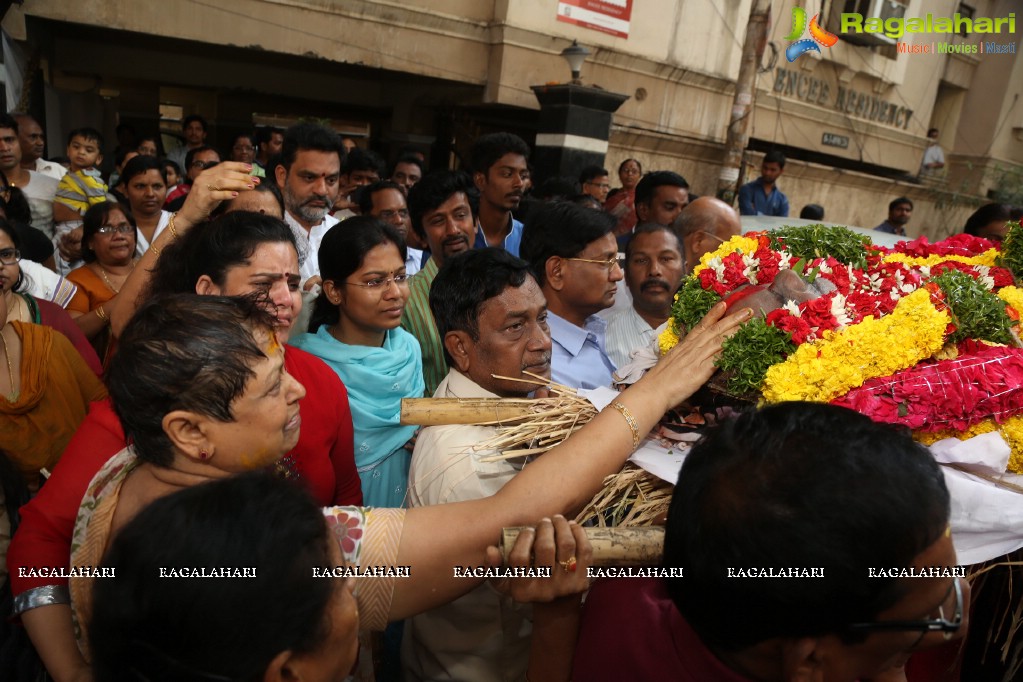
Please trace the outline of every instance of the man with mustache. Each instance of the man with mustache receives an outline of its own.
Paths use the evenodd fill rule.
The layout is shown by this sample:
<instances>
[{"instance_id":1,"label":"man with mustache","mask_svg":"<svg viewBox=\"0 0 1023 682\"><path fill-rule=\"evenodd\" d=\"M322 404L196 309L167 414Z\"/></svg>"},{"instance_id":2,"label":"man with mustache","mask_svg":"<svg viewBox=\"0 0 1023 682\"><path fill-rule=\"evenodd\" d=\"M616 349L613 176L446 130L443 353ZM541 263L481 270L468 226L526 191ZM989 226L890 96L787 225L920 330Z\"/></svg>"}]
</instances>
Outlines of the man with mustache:
<instances>
[{"instance_id":1,"label":"man with mustache","mask_svg":"<svg viewBox=\"0 0 1023 682\"><path fill-rule=\"evenodd\" d=\"M474 229L473 210L469 198L475 199L475 189L468 175L457 171L438 171L427 175L409 191L408 206L413 229L428 245L431 255L422 268L409 282L410 293L402 318L402 327L416 337L422 349L426 395L432 395L449 371L443 347L429 304L431 289L440 269L450 257L471 249Z\"/></svg>"},{"instance_id":2,"label":"man with mustache","mask_svg":"<svg viewBox=\"0 0 1023 682\"><path fill-rule=\"evenodd\" d=\"M285 205L284 218L294 233L299 254L300 272L304 290L310 290L319 280L318 248L323 236L339 221L328 214L338 195L342 155L340 138L335 132L321 125L312 123L298 123L285 131L281 154L281 164L275 168L275 179L282 192Z\"/></svg>"},{"instance_id":3,"label":"man with mustache","mask_svg":"<svg viewBox=\"0 0 1023 682\"><path fill-rule=\"evenodd\" d=\"M582 207L569 202L542 205L532 216L523 233L522 255L529 263L548 303L550 328L553 344L552 377L555 382L575 388L593 388L610 385L616 366L607 355L605 341L607 323L597 313L614 305L617 284L623 277L617 253L617 243L613 232L618 220L609 214Z\"/></svg>"},{"instance_id":4,"label":"man with mustache","mask_svg":"<svg viewBox=\"0 0 1023 682\"><path fill-rule=\"evenodd\" d=\"M526 397L535 386L513 379L530 379L527 373L550 379L551 342L544 296L527 263L499 248L470 250L451 259L441 269L430 293L430 303L451 369L433 396L439 398L465 398ZM484 584L453 602L407 620L402 659L407 680L469 680L485 682L524 678L529 656L532 611ZM412 507L483 498L492 495L521 470L529 458L482 461L500 451L480 445L497 435L496 426L453 425L424 427L417 440L409 476L409 500Z\"/></svg>"},{"instance_id":5,"label":"man with mustache","mask_svg":"<svg viewBox=\"0 0 1023 682\"><path fill-rule=\"evenodd\" d=\"M522 234L523 224L512 216L512 211L517 209L529 182L529 172L527 164L530 149L522 139L510 133L494 133L477 138L470 152L473 180L480 193L479 215L477 221L474 248L491 246L503 248L518 257Z\"/></svg>"},{"instance_id":6,"label":"man with mustache","mask_svg":"<svg viewBox=\"0 0 1023 682\"><path fill-rule=\"evenodd\" d=\"M618 368L628 364L632 351L649 345L657 334L657 328L669 318L674 295L681 283L684 267L681 244L672 228L649 222L638 225L626 247L625 283L632 296L632 305L609 316L606 342L608 354Z\"/></svg>"}]
</instances>

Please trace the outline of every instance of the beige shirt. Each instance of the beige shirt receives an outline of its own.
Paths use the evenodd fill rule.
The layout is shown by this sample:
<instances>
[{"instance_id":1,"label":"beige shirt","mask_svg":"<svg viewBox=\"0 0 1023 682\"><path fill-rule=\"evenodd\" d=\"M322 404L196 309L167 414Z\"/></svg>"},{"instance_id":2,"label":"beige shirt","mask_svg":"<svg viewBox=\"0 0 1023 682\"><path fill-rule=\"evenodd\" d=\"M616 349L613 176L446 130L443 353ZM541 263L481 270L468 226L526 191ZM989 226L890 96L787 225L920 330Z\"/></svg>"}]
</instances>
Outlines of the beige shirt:
<instances>
[{"instance_id":1,"label":"beige shirt","mask_svg":"<svg viewBox=\"0 0 1023 682\"><path fill-rule=\"evenodd\" d=\"M528 663L531 628L531 609L499 594L487 582L468 594L446 605L407 619L402 648L402 660L406 680L461 680L477 682L518 682L524 677ZM496 434L496 428L470 425L428 426L418 436L411 464L408 490L410 508L486 497L495 493L521 469L523 460L480 461L481 457L495 453L479 445ZM462 398L496 397L453 368L438 387L433 397Z\"/></svg>"}]
</instances>

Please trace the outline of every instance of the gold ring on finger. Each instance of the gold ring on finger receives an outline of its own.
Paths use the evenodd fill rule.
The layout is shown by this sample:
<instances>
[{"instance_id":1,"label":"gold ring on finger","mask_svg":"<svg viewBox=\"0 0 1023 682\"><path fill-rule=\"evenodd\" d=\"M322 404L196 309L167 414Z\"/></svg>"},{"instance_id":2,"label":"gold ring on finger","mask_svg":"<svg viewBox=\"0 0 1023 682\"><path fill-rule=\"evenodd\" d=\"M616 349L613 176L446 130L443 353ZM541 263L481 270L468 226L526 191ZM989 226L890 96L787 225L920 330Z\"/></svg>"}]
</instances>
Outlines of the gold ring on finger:
<instances>
[{"instance_id":1,"label":"gold ring on finger","mask_svg":"<svg viewBox=\"0 0 1023 682\"><path fill-rule=\"evenodd\" d=\"M565 572L575 572L577 568L577 560L575 556L573 556L566 560L558 562Z\"/></svg>"},{"instance_id":2,"label":"gold ring on finger","mask_svg":"<svg viewBox=\"0 0 1023 682\"><path fill-rule=\"evenodd\" d=\"M207 186L208 190L212 192L220 191L220 188L212 184Z\"/></svg>"}]
</instances>

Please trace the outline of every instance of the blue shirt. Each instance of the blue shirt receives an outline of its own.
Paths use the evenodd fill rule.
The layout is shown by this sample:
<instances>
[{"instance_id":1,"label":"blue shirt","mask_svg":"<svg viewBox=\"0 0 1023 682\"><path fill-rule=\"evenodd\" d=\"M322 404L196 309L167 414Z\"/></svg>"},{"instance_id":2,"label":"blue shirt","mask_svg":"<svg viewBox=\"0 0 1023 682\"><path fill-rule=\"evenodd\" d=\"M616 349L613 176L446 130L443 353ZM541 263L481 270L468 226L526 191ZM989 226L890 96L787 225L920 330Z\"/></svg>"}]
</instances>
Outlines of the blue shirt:
<instances>
[{"instance_id":1,"label":"blue shirt","mask_svg":"<svg viewBox=\"0 0 1023 682\"><path fill-rule=\"evenodd\" d=\"M874 230L906 237L906 231L903 226L897 226L891 223L887 219L884 222L874 228Z\"/></svg>"},{"instance_id":2,"label":"blue shirt","mask_svg":"<svg viewBox=\"0 0 1023 682\"><path fill-rule=\"evenodd\" d=\"M548 310L548 323L552 341L552 354L551 365L553 381L574 388L592 389L599 387L610 387L612 380L612 375L616 368L606 353L605 339L607 324L605 320L597 315L588 316L582 329Z\"/></svg>"},{"instance_id":3,"label":"blue shirt","mask_svg":"<svg viewBox=\"0 0 1023 682\"><path fill-rule=\"evenodd\" d=\"M511 216L511 230L499 246L518 258L519 254L523 230L523 223ZM473 248L488 248L488 244L479 219L477 219L475 237Z\"/></svg>"},{"instance_id":4,"label":"blue shirt","mask_svg":"<svg viewBox=\"0 0 1023 682\"><path fill-rule=\"evenodd\" d=\"M754 181L746 184L741 187L738 194L740 215L760 215L788 217L789 213L789 205L787 197L775 186L770 195L765 194L762 177Z\"/></svg>"}]
</instances>

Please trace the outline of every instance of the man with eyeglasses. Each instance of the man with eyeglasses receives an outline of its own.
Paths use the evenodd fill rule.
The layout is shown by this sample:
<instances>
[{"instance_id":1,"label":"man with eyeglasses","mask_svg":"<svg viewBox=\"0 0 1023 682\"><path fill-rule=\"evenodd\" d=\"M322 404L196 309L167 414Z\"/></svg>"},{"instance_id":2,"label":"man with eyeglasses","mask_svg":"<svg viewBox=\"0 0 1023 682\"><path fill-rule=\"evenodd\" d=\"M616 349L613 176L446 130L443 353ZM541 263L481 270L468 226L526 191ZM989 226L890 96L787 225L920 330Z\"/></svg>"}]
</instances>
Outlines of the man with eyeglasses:
<instances>
[{"instance_id":1,"label":"man with eyeglasses","mask_svg":"<svg viewBox=\"0 0 1023 682\"><path fill-rule=\"evenodd\" d=\"M172 192L168 195L165 201L165 209L172 212L180 210L196 178L205 170L217 166L221 160L219 154L214 148L207 146L200 146L189 150L185 158L185 180Z\"/></svg>"},{"instance_id":2,"label":"man with eyeglasses","mask_svg":"<svg viewBox=\"0 0 1023 682\"><path fill-rule=\"evenodd\" d=\"M614 216L566 202L543 205L531 218L523 233L522 256L528 261L548 303L548 319L553 343L552 380L574 388L593 388L610 385L616 366L607 354L605 337L608 324L597 313L614 305L618 282L624 278L617 254L617 244L613 232L616 222Z\"/></svg>"},{"instance_id":3,"label":"man with eyeglasses","mask_svg":"<svg viewBox=\"0 0 1023 682\"><path fill-rule=\"evenodd\" d=\"M527 264L501 248L474 249L450 258L439 272L430 294L430 303L451 369L433 394L437 398L525 398L537 386L526 382L537 377L547 381L551 370L551 344L545 299ZM523 679L529 658L532 609L496 592L490 585L482 585L454 602L408 619L402 654L406 680L471 680L475 682L497 682ZM494 495L526 465L527 457L484 461L490 456L500 454L499 449L480 447L498 433L495 426L455 425L425 427L417 439L409 474L409 506L414 507L477 499Z\"/></svg>"},{"instance_id":4,"label":"man with eyeglasses","mask_svg":"<svg viewBox=\"0 0 1023 682\"><path fill-rule=\"evenodd\" d=\"M709 432L686 456L672 498L665 529L663 566L682 569L683 577L598 580L587 596L572 679L669 679L681 682L789 682L796 679L844 682L905 679L900 670L913 653L966 635L970 585L959 574L949 528L950 498L942 472L930 452L903 430L878 423L854 411L830 405L792 402L749 411ZM875 577L880 567L893 574L921 574L926 577ZM619 624L639 622L643 628L622 628Z\"/></svg>"},{"instance_id":5,"label":"man with eyeglasses","mask_svg":"<svg viewBox=\"0 0 1023 682\"><path fill-rule=\"evenodd\" d=\"M685 261L685 273L690 273L704 254L715 250L725 241L741 234L741 225L735 209L728 204L716 198L707 196L696 199L682 210L673 223L673 228L683 245Z\"/></svg>"},{"instance_id":6,"label":"man with eyeglasses","mask_svg":"<svg viewBox=\"0 0 1023 682\"><path fill-rule=\"evenodd\" d=\"M603 206L611 187L607 169L595 165L588 166L581 171L579 181L582 193L593 197Z\"/></svg>"},{"instance_id":7,"label":"man with eyeglasses","mask_svg":"<svg viewBox=\"0 0 1023 682\"><path fill-rule=\"evenodd\" d=\"M357 194L361 214L378 218L394 226L408 244L409 236L410 218L405 194L400 185L390 180L381 180L361 188ZM411 277L420 270L424 251L407 245L406 274Z\"/></svg>"}]
</instances>

